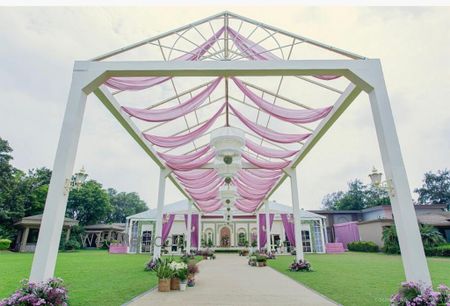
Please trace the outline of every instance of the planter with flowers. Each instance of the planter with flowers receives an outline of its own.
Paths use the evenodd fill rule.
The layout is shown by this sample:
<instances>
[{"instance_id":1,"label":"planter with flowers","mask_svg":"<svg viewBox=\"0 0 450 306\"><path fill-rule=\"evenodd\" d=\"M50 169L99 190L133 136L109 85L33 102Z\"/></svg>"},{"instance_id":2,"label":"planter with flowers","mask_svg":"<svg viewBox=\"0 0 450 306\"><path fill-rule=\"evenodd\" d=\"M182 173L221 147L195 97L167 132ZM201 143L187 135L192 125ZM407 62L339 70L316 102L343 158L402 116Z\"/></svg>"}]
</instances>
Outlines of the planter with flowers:
<instances>
[{"instance_id":1,"label":"planter with flowers","mask_svg":"<svg viewBox=\"0 0 450 306\"><path fill-rule=\"evenodd\" d=\"M158 278L158 291L162 292L166 292L170 291L171 285L171 279L173 275L173 271L170 266L171 261L170 259L166 259L164 260L158 259L154 269Z\"/></svg>"},{"instance_id":2,"label":"planter with flowers","mask_svg":"<svg viewBox=\"0 0 450 306\"><path fill-rule=\"evenodd\" d=\"M256 258L257 265L258 267L262 267L266 266L267 257L264 255L257 255Z\"/></svg>"},{"instance_id":3,"label":"planter with flowers","mask_svg":"<svg viewBox=\"0 0 450 306\"><path fill-rule=\"evenodd\" d=\"M299 260L297 263L294 259L294 262L290 265L289 270L292 272L309 272L313 271L309 262L305 260Z\"/></svg>"},{"instance_id":4,"label":"planter with flowers","mask_svg":"<svg viewBox=\"0 0 450 306\"><path fill-rule=\"evenodd\" d=\"M446 286L442 284L438 286L437 291L433 291L433 287L427 287L417 283L413 282L403 282L398 292L391 296L390 305L393 306L407 306L411 305L418 306L446 306L450 305L450 289Z\"/></svg>"},{"instance_id":5,"label":"planter with flowers","mask_svg":"<svg viewBox=\"0 0 450 306\"><path fill-rule=\"evenodd\" d=\"M64 286L63 280L58 278L53 278L45 282L39 283L29 282L26 280L22 281L22 287L9 297L0 301L0 306L16 306L39 305L68 306L68 297L67 290Z\"/></svg>"},{"instance_id":6,"label":"planter with flowers","mask_svg":"<svg viewBox=\"0 0 450 306\"><path fill-rule=\"evenodd\" d=\"M169 263L169 268L171 269L172 273L172 277L170 281L170 289L173 290L180 290L180 273L186 280L187 272L187 264L183 262L177 262L173 261Z\"/></svg>"},{"instance_id":7,"label":"planter with flowers","mask_svg":"<svg viewBox=\"0 0 450 306\"><path fill-rule=\"evenodd\" d=\"M195 273L196 275L199 271L198 267L195 261L190 261L188 264L188 269L187 267L188 273L188 279L187 283L188 287L194 287L195 285Z\"/></svg>"}]
</instances>

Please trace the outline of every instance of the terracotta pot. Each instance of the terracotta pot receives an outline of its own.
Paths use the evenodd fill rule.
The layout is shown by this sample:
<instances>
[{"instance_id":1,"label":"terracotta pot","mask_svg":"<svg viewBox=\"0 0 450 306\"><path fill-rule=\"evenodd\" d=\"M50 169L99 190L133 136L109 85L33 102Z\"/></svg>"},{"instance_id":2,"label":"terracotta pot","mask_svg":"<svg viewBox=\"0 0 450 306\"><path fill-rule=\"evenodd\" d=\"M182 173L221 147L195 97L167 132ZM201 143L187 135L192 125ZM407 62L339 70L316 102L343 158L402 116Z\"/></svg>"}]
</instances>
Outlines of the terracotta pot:
<instances>
[{"instance_id":1,"label":"terracotta pot","mask_svg":"<svg viewBox=\"0 0 450 306\"><path fill-rule=\"evenodd\" d=\"M170 281L170 290L180 290L180 282L179 278L171 278Z\"/></svg>"},{"instance_id":2,"label":"terracotta pot","mask_svg":"<svg viewBox=\"0 0 450 306\"><path fill-rule=\"evenodd\" d=\"M158 287L158 291L161 292L169 292L170 290L170 283L171 283L170 279L159 279Z\"/></svg>"}]
</instances>

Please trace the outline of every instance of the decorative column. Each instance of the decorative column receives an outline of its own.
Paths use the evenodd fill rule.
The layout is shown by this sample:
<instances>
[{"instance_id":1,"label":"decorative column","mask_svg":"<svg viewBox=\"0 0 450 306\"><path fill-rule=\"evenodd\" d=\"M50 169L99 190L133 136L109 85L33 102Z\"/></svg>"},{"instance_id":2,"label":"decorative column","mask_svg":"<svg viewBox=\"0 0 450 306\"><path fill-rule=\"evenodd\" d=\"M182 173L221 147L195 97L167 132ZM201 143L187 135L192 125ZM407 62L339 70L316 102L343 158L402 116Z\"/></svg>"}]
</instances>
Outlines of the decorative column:
<instances>
[{"instance_id":1,"label":"decorative column","mask_svg":"<svg viewBox=\"0 0 450 306\"><path fill-rule=\"evenodd\" d=\"M266 248L268 253L270 253L271 249L271 245L270 236L271 232L270 230L270 226L269 207L269 201L267 200L265 200L265 211L266 229Z\"/></svg>"},{"instance_id":2,"label":"decorative column","mask_svg":"<svg viewBox=\"0 0 450 306\"><path fill-rule=\"evenodd\" d=\"M301 231L301 220L299 203L298 188L297 182L296 169L291 169L291 168L285 171L290 176L291 186L291 193L293 209L294 224L295 230L296 257L296 261L303 260L304 256Z\"/></svg>"},{"instance_id":3,"label":"decorative column","mask_svg":"<svg viewBox=\"0 0 450 306\"><path fill-rule=\"evenodd\" d=\"M66 242L70 239L71 227L69 226L66 233L66 237L65 240Z\"/></svg>"},{"instance_id":4,"label":"decorative column","mask_svg":"<svg viewBox=\"0 0 450 306\"><path fill-rule=\"evenodd\" d=\"M191 245L192 225L192 201L190 200L188 200L188 213L187 218L186 237L186 253L190 255Z\"/></svg>"},{"instance_id":5,"label":"decorative column","mask_svg":"<svg viewBox=\"0 0 450 306\"><path fill-rule=\"evenodd\" d=\"M74 70L72 77L72 82L64 117L55 159L44 210L38 239L34 255L30 276L29 280L35 282L44 281L53 277L56 263L60 240L66 209L69 190L79 139L86 102L87 95L83 90L85 83L83 75L84 71Z\"/></svg>"},{"instance_id":6,"label":"decorative column","mask_svg":"<svg viewBox=\"0 0 450 306\"><path fill-rule=\"evenodd\" d=\"M155 234L154 249L153 256L153 260L160 258L161 252L161 246L165 243L162 240L162 230L163 216L163 212L165 193L165 188L166 178L170 171L166 169L160 169L159 184L158 197L157 208L156 221Z\"/></svg>"},{"instance_id":7,"label":"decorative column","mask_svg":"<svg viewBox=\"0 0 450 306\"><path fill-rule=\"evenodd\" d=\"M260 236L259 238L260 232L259 234L260 230L259 219L259 214L257 211L256 215L257 223L257 250L259 251L261 246L260 245Z\"/></svg>"},{"instance_id":8,"label":"decorative column","mask_svg":"<svg viewBox=\"0 0 450 306\"><path fill-rule=\"evenodd\" d=\"M323 225L323 219L320 219L319 222L321 236L322 248L322 253L325 253L326 249L324 248L326 247L325 242L324 230L326 230Z\"/></svg>"},{"instance_id":9,"label":"decorative column","mask_svg":"<svg viewBox=\"0 0 450 306\"><path fill-rule=\"evenodd\" d=\"M378 60L369 72L370 85L374 88L369 93L370 102L385 174L387 179L387 184L396 228L406 277L407 281L421 282L427 286L432 284L424 251L412 198L406 172L403 161L401 151L387 91L380 62Z\"/></svg>"},{"instance_id":10,"label":"decorative column","mask_svg":"<svg viewBox=\"0 0 450 306\"><path fill-rule=\"evenodd\" d=\"M26 226L23 231L22 233L22 237L20 247L20 252L22 252L26 251L26 245L28 238L29 232L29 228L30 227Z\"/></svg>"},{"instance_id":11,"label":"decorative column","mask_svg":"<svg viewBox=\"0 0 450 306\"><path fill-rule=\"evenodd\" d=\"M322 219L322 224L323 224L325 240L324 241L325 244L329 242L328 237L327 227L327 223L326 223L325 219ZM326 253L326 250L325 251Z\"/></svg>"}]
</instances>

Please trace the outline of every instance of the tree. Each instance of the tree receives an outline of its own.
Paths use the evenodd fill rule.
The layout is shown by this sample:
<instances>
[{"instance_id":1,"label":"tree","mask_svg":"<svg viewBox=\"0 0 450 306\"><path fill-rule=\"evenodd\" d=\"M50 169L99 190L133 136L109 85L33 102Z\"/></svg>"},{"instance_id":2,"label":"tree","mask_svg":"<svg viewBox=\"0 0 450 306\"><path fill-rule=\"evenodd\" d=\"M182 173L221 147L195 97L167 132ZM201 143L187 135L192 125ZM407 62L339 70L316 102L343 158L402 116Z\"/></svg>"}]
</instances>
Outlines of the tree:
<instances>
[{"instance_id":1,"label":"tree","mask_svg":"<svg viewBox=\"0 0 450 306\"><path fill-rule=\"evenodd\" d=\"M111 205L111 213L108 219L108 222L112 222L123 223L126 221L126 217L130 215L136 214L144 211L148 209L145 202L141 200L138 194L134 192L130 193L122 192L118 193L115 189L109 187L108 192L109 198Z\"/></svg>"},{"instance_id":2,"label":"tree","mask_svg":"<svg viewBox=\"0 0 450 306\"><path fill-rule=\"evenodd\" d=\"M447 207L450 208L450 172L447 168L443 170L438 170L437 173L429 172L425 173L425 175L422 186L419 188L417 188L413 191L418 194L418 202L421 204L447 204Z\"/></svg>"},{"instance_id":3,"label":"tree","mask_svg":"<svg viewBox=\"0 0 450 306\"><path fill-rule=\"evenodd\" d=\"M79 189L74 189L70 191L67 206L66 216L71 218L76 219L80 222L80 225L89 225L105 221L111 212L111 206L108 194L102 187L102 185L94 180L90 180L81 185Z\"/></svg>"},{"instance_id":4,"label":"tree","mask_svg":"<svg viewBox=\"0 0 450 306\"><path fill-rule=\"evenodd\" d=\"M322 205L324 209L331 210L336 210L336 203L337 203L343 199L344 193L343 191L337 191L339 192L334 192L326 195L322 201Z\"/></svg>"}]
</instances>

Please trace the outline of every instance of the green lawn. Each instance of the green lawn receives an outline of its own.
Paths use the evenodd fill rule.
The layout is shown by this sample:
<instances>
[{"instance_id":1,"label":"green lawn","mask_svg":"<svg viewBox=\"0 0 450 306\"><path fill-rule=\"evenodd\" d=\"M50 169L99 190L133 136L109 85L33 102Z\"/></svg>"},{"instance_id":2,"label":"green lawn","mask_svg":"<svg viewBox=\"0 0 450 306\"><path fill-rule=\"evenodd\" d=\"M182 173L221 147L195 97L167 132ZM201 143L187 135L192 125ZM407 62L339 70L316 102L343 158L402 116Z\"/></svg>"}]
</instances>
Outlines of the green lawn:
<instances>
[{"instance_id":1,"label":"green lawn","mask_svg":"<svg viewBox=\"0 0 450 306\"><path fill-rule=\"evenodd\" d=\"M353 305L363 306L368 305L389 305L389 296L398 289L399 285L405 279L400 256L380 254L348 252L344 254L331 254L323 255L317 254L307 255L306 259L311 263L315 272L289 272L288 267L293 261L294 256L278 256L276 260L269 260L268 265L275 269L332 299L346 306ZM434 285L444 283L450 286L450 258L429 258L428 262Z\"/></svg>"},{"instance_id":2,"label":"green lawn","mask_svg":"<svg viewBox=\"0 0 450 306\"><path fill-rule=\"evenodd\" d=\"M144 272L145 263L149 261L149 255L115 254L109 254L105 251L82 251L71 253L59 253L57 263L56 276L63 278L69 290L70 304L74 306L81 305L109 305L120 305L157 285L157 280L155 272ZM24 253L0 252L0 298L8 297L18 287L20 280L28 277L33 255Z\"/></svg>"}]
</instances>

